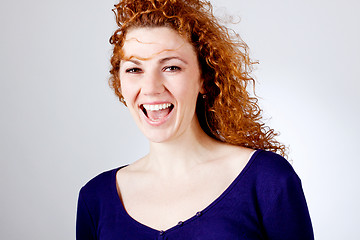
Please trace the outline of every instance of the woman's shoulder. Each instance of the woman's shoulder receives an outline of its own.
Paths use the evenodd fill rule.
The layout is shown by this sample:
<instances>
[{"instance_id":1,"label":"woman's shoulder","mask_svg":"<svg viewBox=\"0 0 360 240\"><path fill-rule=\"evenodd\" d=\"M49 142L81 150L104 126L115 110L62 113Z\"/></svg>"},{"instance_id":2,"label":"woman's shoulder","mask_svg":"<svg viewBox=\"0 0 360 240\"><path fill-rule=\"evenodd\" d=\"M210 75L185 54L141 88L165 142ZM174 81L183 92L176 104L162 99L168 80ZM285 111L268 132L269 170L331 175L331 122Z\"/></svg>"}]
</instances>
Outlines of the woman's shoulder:
<instances>
[{"instance_id":1,"label":"woman's shoulder","mask_svg":"<svg viewBox=\"0 0 360 240\"><path fill-rule=\"evenodd\" d=\"M249 162L253 169L260 171L263 175L271 177L271 176L276 177L281 177L279 176L287 177L285 176L296 174L292 166L287 159L286 159L282 156L276 153L269 151L261 150L257 150L253 155Z\"/></svg>"},{"instance_id":2,"label":"woman's shoulder","mask_svg":"<svg viewBox=\"0 0 360 240\"><path fill-rule=\"evenodd\" d=\"M234 173L232 174L240 174L242 179L244 177L247 179L253 179L257 182L261 181L267 183L271 184L277 182L285 182L290 178L294 179L298 179L297 175L291 164L282 156L278 154L273 152L260 149L255 150L253 149L242 147L234 146L226 149L228 161L225 161L228 169Z\"/></svg>"},{"instance_id":3,"label":"woman's shoulder","mask_svg":"<svg viewBox=\"0 0 360 240\"><path fill-rule=\"evenodd\" d=\"M80 194L87 195L96 195L101 194L109 190L109 188L112 188L115 183L116 172L123 167L118 167L113 169L105 171L97 175L90 180L81 188L80 193Z\"/></svg>"},{"instance_id":4,"label":"woman's shoulder","mask_svg":"<svg viewBox=\"0 0 360 240\"><path fill-rule=\"evenodd\" d=\"M267 199L271 195L276 195L281 192L286 192L291 189L296 190L301 190L301 181L291 164L282 156L273 152L262 150L257 150L253 155L245 169L247 175L246 179L252 182L252 186L256 188L258 193L266 193Z\"/></svg>"}]
</instances>

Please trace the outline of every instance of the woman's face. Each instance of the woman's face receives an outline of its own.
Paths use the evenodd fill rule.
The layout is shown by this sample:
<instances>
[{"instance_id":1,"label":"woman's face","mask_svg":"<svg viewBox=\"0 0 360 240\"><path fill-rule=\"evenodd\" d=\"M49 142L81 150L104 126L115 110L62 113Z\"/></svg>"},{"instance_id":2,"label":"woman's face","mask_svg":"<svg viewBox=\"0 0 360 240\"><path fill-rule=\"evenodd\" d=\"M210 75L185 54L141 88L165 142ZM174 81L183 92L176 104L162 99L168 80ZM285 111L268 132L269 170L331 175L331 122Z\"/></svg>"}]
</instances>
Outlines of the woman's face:
<instances>
[{"instance_id":1,"label":"woman's face","mask_svg":"<svg viewBox=\"0 0 360 240\"><path fill-rule=\"evenodd\" d=\"M123 49L124 57L120 64L120 77L122 94L130 111L138 126L147 138L153 142L163 142L170 141L196 130L199 126L197 122L195 111L197 97L201 89L201 83L200 71L196 53L190 43L176 32L170 28L164 27L158 27L154 28L136 28L131 30L127 33Z\"/></svg>"}]
</instances>

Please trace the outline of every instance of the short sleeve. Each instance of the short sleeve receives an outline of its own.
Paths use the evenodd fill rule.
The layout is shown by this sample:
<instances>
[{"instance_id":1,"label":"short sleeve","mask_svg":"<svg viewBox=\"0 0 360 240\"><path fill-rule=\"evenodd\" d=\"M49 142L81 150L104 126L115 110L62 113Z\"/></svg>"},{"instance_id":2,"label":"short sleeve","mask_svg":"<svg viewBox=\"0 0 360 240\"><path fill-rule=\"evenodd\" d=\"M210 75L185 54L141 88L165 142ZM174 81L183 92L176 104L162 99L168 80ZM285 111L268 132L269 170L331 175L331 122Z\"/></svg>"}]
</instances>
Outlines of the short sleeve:
<instances>
[{"instance_id":1,"label":"short sleeve","mask_svg":"<svg viewBox=\"0 0 360 240\"><path fill-rule=\"evenodd\" d=\"M313 231L308 209L300 180L294 171L293 173L288 175L284 178L280 179L276 188L274 188L273 193L269 200L268 207L263 216L263 223L268 239L275 240L313 240L314 238Z\"/></svg>"},{"instance_id":2,"label":"short sleeve","mask_svg":"<svg viewBox=\"0 0 360 240\"><path fill-rule=\"evenodd\" d=\"M78 201L77 211L76 226L76 240L96 240L96 237L94 223L90 213L86 204L84 195L82 191L80 191Z\"/></svg>"}]
</instances>

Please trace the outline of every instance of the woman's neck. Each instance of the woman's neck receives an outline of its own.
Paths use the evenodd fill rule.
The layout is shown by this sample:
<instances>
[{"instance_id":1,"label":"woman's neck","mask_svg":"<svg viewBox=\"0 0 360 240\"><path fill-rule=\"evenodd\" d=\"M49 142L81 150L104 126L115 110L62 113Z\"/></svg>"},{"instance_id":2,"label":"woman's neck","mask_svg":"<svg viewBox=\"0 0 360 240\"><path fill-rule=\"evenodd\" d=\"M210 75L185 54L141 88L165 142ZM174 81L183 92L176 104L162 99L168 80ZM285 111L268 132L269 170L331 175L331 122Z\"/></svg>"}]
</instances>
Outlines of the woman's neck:
<instances>
[{"instance_id":1,"label":"woman's neck","mask_svg":"<svg viewBox=\"0 0 360 240\"><path fill-rule=\"evenodd\" d=\"M162 176L167 178L171 176L183 175L184 174L194 167L207 161L213 157L215 148L221 143L210 137L201 129L200 125L193 126L191 130L186 132L177 138L171 141L163 143L158 143L150 142L150 153L143 159L148 169L156 172Z\"/></svg>"}]
</instances>

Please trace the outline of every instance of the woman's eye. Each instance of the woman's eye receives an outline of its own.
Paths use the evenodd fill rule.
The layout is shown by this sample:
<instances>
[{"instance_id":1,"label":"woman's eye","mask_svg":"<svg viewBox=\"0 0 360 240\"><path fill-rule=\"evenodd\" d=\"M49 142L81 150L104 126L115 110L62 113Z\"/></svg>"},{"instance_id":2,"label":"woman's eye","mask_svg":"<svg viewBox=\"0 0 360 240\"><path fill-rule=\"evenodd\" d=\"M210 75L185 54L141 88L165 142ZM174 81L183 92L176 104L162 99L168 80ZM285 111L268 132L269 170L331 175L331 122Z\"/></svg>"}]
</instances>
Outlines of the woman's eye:
<instances>
[{"instance_id":1,"label":"woman's eye","mask_svg":"<svg viewBox=\"0 0 360 240\"><path fill-rule=\"evenodd\" d=\"M165 67L164 70L165 71L169 72L173 72L181 70L181 68L177 66L167 66L169 67Z\"/></svg>"},{"instance_id":2,"label":"woman's eye","mask_svg":"<svg viewBox=\"0 0 360 240\"><path fill-rule=\"evenodd\" d=\"M128 73L140 73L142 70L139 68L129 68L128 70L127 68L125 72Z\"/></svg>"}]
</instances>

